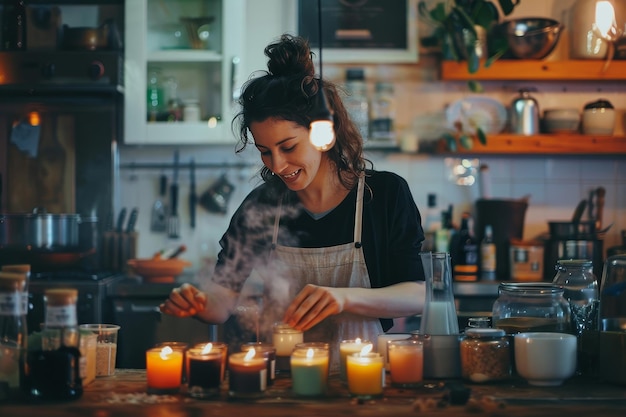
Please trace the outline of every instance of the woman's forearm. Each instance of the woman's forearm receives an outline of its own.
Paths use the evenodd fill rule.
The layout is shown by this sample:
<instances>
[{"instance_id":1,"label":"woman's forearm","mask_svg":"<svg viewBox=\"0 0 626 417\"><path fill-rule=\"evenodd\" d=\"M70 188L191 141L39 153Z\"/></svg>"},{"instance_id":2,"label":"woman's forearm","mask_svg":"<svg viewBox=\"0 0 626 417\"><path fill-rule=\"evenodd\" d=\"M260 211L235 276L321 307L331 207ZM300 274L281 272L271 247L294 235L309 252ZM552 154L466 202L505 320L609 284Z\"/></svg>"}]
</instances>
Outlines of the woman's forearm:
<instances>
[{"instance_id":1,"label":"woman's forearm","mask_svg":"<svg viewBox=\"0 0 626 417\"><path fill-rule=\"evenodd\" d=\"M342 288L338 289L344 294L344 311L365 316L376 318L388 318L405 317L422 313L425 297L425 284L422 280L415 282L405 282L381 288L370 289L366 288Z\"/></svg>"}]
</instances>

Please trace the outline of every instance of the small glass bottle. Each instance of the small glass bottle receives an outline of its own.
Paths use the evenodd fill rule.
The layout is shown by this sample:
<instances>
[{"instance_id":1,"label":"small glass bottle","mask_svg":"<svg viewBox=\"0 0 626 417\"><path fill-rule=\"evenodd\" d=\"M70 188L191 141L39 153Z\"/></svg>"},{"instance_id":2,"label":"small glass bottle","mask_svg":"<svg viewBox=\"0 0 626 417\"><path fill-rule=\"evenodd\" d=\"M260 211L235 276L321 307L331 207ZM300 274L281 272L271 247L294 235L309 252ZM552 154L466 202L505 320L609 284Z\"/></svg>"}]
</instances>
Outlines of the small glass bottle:
<instances>
[{"instance_id":1,"label":"small glass bottle","mask_svg":"<svg viewBox=\"0 0 626 417\"><path fill-rule=\"evenodd\" d=\"M344 101L345 105L350 117L357 127L360 132L364 143L368 140L369 130L369 104L366 85L364 75L364 70L361 68L349 68L346 73L346 89L348 94Z\"/></svg>"},{"instance_id":2,"label":"small glass bottle","mask_svg":"<svg viewBox=\"0 0 626 417\"><path fill-rule=\"evenodd\" d=\"M0 275L0 365L0 401L5 400L15 395L23 384L26 370L25 361L27 349L27 338L26 315L23 309L23 294L26 283L26 274L2 271Z\"/></svg>"},{"instance_id":3,"label":"small glass bottle","mask_svg":"<svg viewBox=\"0 0 626 417\"><path fill-rule=\"evenodd\" d=\"M372 99L370 109L370 133L369 137L372 141L396 144L396 138L394 129L395 109L394 89L393 84L385 82L377 82L375 88L375 93Z\"/></svg>"},{"instance_id":4,"label":"small glass bottle","mask_svg":"<svg viewBox=\"0 0 626 417\"><path fill-rule=\"evenodd\" d=\"M147 84L147 120L150 122L155 122L160 119L161 115L165 108L164 88L163 87L161 77L161 69L158 67L150 67L148 71Z\"/></svg>"},{"instance_id":5,"label":"small glass bottle","mask_svg":"<svg viewBox=\"0 0 626 417\"><path fill-rule=\"evenodd\" d=\"M450 250L451 252L451 259L453 267L453 278L457 281L478 281L478 243L472 232L472 219L469 213L465 212L462 217L461 226L457 234L451 238Z\"/></svg>"},{"instance_id":6,"label":"small glass bottle","mask_svg":"<svg viewBox=\"0 0 626 417\"><path fill-rule=\"evenodd\" d=\"M501 282L498 288L499 295L492 308L492 324L494 328L501 328L508 334L533 331L546 332L568 332L570 328L570 319L569 304L563 295L564 291L562 287L549 283Z\"/></svg>"},{"instance_id":7,"label":"small glass bottle","mask_svg":"<svg viewBox=\"0 0 626 417\"><path fill-rule=\"evenodd\" d=\"M493 239L493 229L491 225L486 225L484 235L480 245L480 281L492 281L496 279L496 246Z\"/></svg>"},{"instance_id":8,"label":"small glass bottle","mask_svg":"<svg viewBox=\"0 0 626 417\"><path fill-rule=\"evenodd\" d=\"M77 289L60 288L46 289L44 293L45 313L44 328L41 335L41 350L29 351L28 364L30 372L28 391L30 397L41 400L72 400L80 398L83 392L82 381L80 372L79 329L77 323L77 313L76 306L78 294Z\"/></svg>"},{"instance_id":9,"label":"small glass bottle","mask_svg":"<svg viewBox=\"0 0 626 417\"><path fill-rule=\"evenodd\" d=\"M463 378L476 383L480 383L504 380L510 378L512 369L511 360L510 342L506 336L505 331L501 329L483 328L470 328L465 331L460 343L461 371Z\"/></svg>"}]
</instances>

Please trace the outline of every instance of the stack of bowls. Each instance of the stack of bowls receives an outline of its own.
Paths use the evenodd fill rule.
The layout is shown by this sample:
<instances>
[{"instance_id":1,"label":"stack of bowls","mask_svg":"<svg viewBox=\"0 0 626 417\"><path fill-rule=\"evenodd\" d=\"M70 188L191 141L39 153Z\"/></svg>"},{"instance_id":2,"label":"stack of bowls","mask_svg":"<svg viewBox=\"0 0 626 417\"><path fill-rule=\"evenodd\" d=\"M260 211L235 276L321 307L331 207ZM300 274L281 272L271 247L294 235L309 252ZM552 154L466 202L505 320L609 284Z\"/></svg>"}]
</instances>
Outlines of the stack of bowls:
<instances>
[{"instance_id":1,"label":"stack of bowls","mask_svg":"<svg viewBox=\"0 0 626 417\"><path fill-rule=\"evenodd\" d=\"M543 117L543 130L547 133L575 133L579 132L580 118L580 113L578 109L574 108L555 108L544 110Z\"/></svg>"}]
</instances>

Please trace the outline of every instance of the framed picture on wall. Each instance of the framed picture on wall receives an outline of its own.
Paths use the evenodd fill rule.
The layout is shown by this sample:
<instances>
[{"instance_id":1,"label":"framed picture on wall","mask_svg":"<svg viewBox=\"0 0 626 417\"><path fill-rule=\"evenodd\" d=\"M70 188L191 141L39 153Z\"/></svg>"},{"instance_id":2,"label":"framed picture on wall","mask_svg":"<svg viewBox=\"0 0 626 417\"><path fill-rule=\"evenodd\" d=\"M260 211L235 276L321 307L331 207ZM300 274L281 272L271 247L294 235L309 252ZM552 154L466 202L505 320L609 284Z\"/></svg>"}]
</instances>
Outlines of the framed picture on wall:
<instances>
[{"instance_id":1,"label":"framed picture on wall","mask_svg":"<svg viewBox=\"0 0 626 417\"><path fill-rule=\"evenodd\" d=\"M322 40L323 61L330 63L391 63L414 62L418 61L417 0L321 0ZM317 0L298 0L298 34L309 39L310 46L317 55L319 50L318 5Z\"/></svg>"}]
</instances>

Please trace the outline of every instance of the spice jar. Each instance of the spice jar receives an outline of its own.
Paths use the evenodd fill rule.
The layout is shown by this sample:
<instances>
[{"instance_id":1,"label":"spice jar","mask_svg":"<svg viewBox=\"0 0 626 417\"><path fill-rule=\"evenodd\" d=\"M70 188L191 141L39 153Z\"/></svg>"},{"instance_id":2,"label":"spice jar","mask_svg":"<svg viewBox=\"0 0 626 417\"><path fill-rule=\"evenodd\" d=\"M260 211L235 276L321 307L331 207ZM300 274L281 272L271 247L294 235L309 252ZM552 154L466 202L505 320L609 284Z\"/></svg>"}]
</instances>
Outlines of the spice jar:
<instances>
[{"instance_id":1,"label":"spice jar","mask_svg":"<svg viewBox=\"0 0 626 417\"><path fill-rule=\"evenodd\" d=\"M569 304L564 297L564 287L550 283L510 282L502 282L498 289L499 295L492 308L492 317L493 327L503 329L508 334L533 331L554 332L568 333L570 328L570 317Z\"/></svg>"},{"instance_id":2,"label":"spice jar","mask_svg":"<svg viewBox=\"0 0 626 417\"><path fill-rule=\"evenodd\" d=\"M501 329L483 328L468 328L460 343L461 372L463 378L478 383L503 380L508 379L511 375L511 355L509 339L505 336L505 331Z\"/></svg>"}]
</instances>

